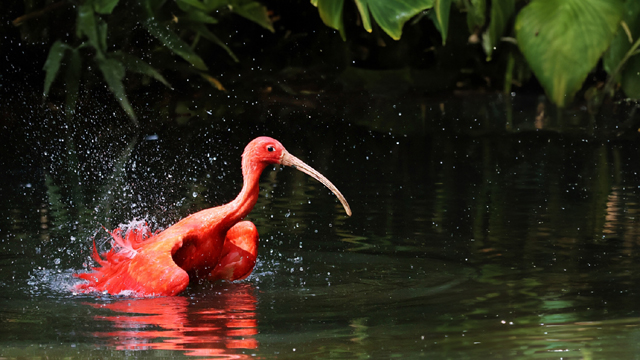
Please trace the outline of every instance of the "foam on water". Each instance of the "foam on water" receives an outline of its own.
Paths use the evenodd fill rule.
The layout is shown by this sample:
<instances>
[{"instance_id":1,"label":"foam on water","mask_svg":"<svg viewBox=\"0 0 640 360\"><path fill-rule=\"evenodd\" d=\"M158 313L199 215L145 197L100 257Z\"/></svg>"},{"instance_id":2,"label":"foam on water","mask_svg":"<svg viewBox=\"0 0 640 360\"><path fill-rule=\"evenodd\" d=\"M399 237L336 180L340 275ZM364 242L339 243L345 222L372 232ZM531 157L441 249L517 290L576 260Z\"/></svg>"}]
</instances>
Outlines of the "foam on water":
<instances>
[{"instance_id":1,"label":"foam on water","mask_svg":"<svg viewBox=\"0 0 640 360\"><path fill-rule=\"evenodd\" d=\"M26 292L32 295L36 295L40 296L44 295L61 296L65 296L72 295L74 286L81 281L72 275L77 271L73 269L54 269L39 267L30 272L27 282L28 288L27 286Z\"/></svg>"}]
</instances>

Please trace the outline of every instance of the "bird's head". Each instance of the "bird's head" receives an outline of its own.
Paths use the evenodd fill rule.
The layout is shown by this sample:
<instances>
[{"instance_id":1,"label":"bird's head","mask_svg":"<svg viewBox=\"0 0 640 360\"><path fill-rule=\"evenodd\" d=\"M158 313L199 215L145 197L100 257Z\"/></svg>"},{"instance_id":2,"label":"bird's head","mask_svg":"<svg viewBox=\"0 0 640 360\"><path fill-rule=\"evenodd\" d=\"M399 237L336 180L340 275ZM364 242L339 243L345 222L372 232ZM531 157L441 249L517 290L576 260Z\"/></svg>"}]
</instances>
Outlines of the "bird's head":
<instances>
[{"instance_id":1,"label":"bird's head","mask_svg":"<svg viewBox=\"0 0 640 360\"><path fill-rule=\"evenodd\" d=\"M243 159L247 158L249 160L266 165L273 164L280 164L283 157L287 152L280 142L270 137L262 136L264 137L259 137L251 141L246 147L243 154Z\"/></svg>"},{"instance_id":2,"label":"bird's head","mask_svg":"<svg viewBox=\"0 0 640 360\"><path fill-rule=\"evenodd\" d=\"M261 172L267 165L274 164L279 164L292 167L307 174L322 183L332 191L338 198L345 209L347 215L351 216L351 210L345 198L340 192L328 179L311 167L296 157L290 154L279 141L269 137L258 137L250 142L246 147L243 154L243 172L257 171Z\"/></svg>"}]
</instances>

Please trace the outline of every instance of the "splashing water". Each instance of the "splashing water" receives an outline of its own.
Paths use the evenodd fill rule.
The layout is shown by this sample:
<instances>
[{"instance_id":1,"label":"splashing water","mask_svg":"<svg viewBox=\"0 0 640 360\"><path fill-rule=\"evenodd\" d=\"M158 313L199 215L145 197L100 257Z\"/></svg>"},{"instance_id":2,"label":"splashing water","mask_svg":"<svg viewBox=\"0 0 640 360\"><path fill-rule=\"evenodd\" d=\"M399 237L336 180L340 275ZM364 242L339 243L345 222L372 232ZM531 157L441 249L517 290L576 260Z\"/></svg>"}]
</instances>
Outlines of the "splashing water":
<instances>
[{"instance_id":1,"label":"splashing water","mask_svg":"<svg viewBox=\"0 0 640 360\"><path fill-rule=\"evenodd\" d=\"M27 286L26 292L34 296L44 296L49 295L53 296L72 295L74 286L81 281L74 277L75 269L51 269L39 267L30 272L27 282L28 288Z\"/></svg>"},{"instance_id":2,"label":"splashing water","mask_svg":"<svg viewBox=\"0 0 640 360\"><path fill-rule=\"evenodd\" d=\"M101 241L97 241L100 249L98 252L102 254L112 249L116 252L128 254L131 258L137 253L135 246L132 242L138 242L143 241L160 232L163 229L156 229L156 232L152 231L147 219L134 219L128 223L118 225L114 230L104 229L111 235ZM111 247L107 248L106 243L109 242L110 246Z\"/></svg>"}]
</instances>

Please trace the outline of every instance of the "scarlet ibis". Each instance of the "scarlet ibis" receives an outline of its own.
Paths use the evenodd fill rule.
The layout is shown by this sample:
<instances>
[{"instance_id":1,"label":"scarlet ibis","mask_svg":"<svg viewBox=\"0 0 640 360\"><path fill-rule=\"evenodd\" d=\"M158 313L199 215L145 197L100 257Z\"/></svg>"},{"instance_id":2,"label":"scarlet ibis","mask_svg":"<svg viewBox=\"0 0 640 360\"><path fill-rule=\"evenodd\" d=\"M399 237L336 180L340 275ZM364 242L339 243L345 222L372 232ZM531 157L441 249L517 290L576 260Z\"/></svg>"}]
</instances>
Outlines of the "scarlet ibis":
<instances>
[{"instance_id":1,"label":"scarlet ibis","mask_svg":"<svg viewBox=\"0 0 640 360\"><path fill-rule=\"evenodd\" d=\"M75 286L76 291L83 293L96 292L105 292L112 295L125 294L131 296L166 296L178 294L187 287L190 278L237 280L246 278L252 272L257 256L258 234L255 224L243 220L256 204L259 194L259 179L263 170L270 164L280 164L298 169L321 182L335 194L342 204L347 214L351 217L351 210L345 198L331 182L318 172L291 154L275 139L268 137L258 137L247 145L242 156L243 187L238 196L227 204L199 211L185 218L161 232L154 234L145 226L129 229L124 235L121 229L112 231L113 245L109 251L99 255L94 244L93 257L100 266L75 276L87 281Z\"/></svg>"}]
</instances>

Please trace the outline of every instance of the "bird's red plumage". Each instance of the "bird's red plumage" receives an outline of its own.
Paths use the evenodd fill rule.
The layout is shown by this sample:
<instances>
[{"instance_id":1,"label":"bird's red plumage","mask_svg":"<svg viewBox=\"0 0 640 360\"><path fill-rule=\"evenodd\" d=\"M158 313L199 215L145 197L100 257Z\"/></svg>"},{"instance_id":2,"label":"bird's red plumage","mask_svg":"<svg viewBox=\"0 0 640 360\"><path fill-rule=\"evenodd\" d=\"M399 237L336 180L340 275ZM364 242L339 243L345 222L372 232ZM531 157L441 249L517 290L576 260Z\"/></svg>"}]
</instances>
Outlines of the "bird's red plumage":
<instances>
[{"instance_id":1,"label":"bird's red plumage","mask_svg":"<svg viewBox=\"0 0 640 360\"><path fill-rule=\"evenodd\" d=\"M256 263L258 235L255 225L243 220L256 204L259 192L259 178L266 165L274 164L290 165L312 176L333 190L344 205L347 215L351 214L348 205L338 190L323 176L287 152L277 140L267 137L259 137L250 142L245 149L242 156L243 187L239 195L230 203L194 213L161 232L153 234L146 224L130 227L125 231L119 228L112 232L113 241L111 250L99 255L94 245L93 257L100 266L92 268L89 272L77 274L77 278L88 281L75 286L76 291L84 293L95 292L105 292L112 295L123 294L134 296L161 296L178 294L188 286L190 277L195 278L234 280L245 278L250 274Z\"/></svg>"},{"instance_id":2,"label":"bird's red plumage","mask_svg":"<svg viewBox=\"0 0 640 360\"><path fill-rule=\"evenodd\" d=\"M189 282L189 277L235 280L234 276L221 276L216 270L220 264L226 269L225 274L234 267L251 265L251 269L240 270L242 278L247 277L255 263L255 251L252 259L244 260L227 256L220 258L226 248L226 255L236 253L232 238L228 237L228 231L249 213L257 201L259 190L258 182L263 169L269 164L276 163L284 150L283 146L276 140L264 136L251 141L244 150L242 164L244 185L241 192L235 200L227 204L213 208L202 210L187 217L160 233L152 234L147 226L137 229L129 229L123 238L121 229L117 229L112 232L114 247L100 257L94 247L94 258L101 267L94 267L90 272L75 275L89 282L76 285L75 290L81 292L106 292L113 295L124 294L135 296L161 296L178 294L186 288ZM230 232L243 239L252 239L257 243L258 235L255 226L248 227L240 226L245 230ZM243 231L256 232L244 235ZM271 148L278 151L267 150L267 146Z\"/></svg>"},{"instance_id":3,"label":"bird's red plumage","mask_svg":"<svg viewBox=\"0 0 640 360\"><path fill-rule=\"evenodd\" d=\"M80 292L106 292L110 294L124 294L134 296L173 295L182 291L189 284L189 277L185 271L177 266L171 257L171 248L180 245L180 241L164 242L155 234L151 233L147 225L145 224L127 230L123 238L123 230L119 228L111 232L113 240L112 248L101 257L98 253L94 242L93 257L100 266L93 268L91 272L77 274L76 276L89 282L76 285L76 290Z\"/></svg>"}]
</instances>

